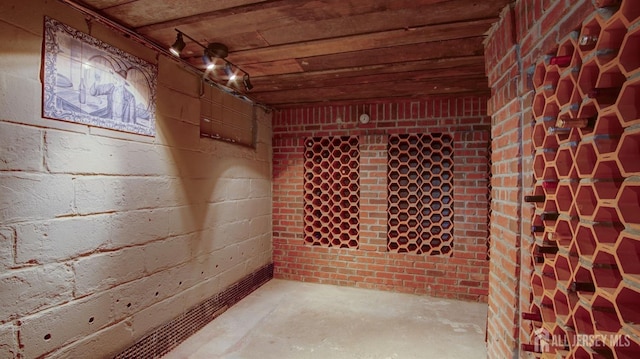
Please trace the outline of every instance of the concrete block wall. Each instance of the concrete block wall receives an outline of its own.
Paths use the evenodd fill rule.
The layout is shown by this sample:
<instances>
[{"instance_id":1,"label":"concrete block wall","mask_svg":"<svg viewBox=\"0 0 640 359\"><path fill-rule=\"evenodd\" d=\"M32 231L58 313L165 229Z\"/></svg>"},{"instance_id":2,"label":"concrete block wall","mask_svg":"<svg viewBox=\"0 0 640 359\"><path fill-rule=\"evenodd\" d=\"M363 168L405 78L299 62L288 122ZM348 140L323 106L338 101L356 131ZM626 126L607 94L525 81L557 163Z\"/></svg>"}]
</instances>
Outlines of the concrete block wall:
<instances>
[{"instance_id":1,"label":"concrete block wall","mask_svg":"<svg viewBox=\"0 0 640 359\"><path fill-rule=\"evenodd\" d=\"M518 0L503 10L500 21L495 24L486 41L485 52L486 67L492 92L488 105L492 126L492 184L491 257L489 284L488 358L526 357L527 353L520 353L519 343L530 343L531 325L520 320L520 313L529 311L532 296L530 282L532 270L530 250L534 240L530 232L533 207L523 205L523 198L533 186L531 129L533 93L528 77L531 66L541 61L546 54L554 53L558 45L570 32L579 28L583 20L594 11L592 0Z\"/></svg>"},{"instance_id":2,"label":"concrete block wall","mask_svg":"<svg viewBox=\"0 0 640 359\"><path fill-rule=\"evenodd\" d=\"M184 69L173 60L123 36L56 1L37 0L25 1L5 0L0 5L0 105L0 358L110 357L129 346L140 337L272 261L271 114L257 110L257 142L255 150L199 137L199 99L200 77ZM157 136L153 138L41 118L41 52L44 15L50 16L119 48L158 65L157 108Z\"/></svg>"},{"instance_id":3,"label":"concrete block wall","mask_svg":"<svg viewBox=\"0 0 640 359\"><path fill-rule=\"evenodd\" d=\"M488 284L487 237L487 215L489 119L486 115L486 98L470 96L444 99L389 100L372 103L348 104L329 104L280 110L275 113L273 125L273 202L274 275L278 278L414 293L469 300L486 301ZM453 134L454 142L454 243L452 256L434 256L387 252L387 134L447 132ZM303 165L304 138L310 136L340 136L353 135L359 137L360 165L359 245L357 249L313 246L304 244L303 203ZM362 125L357 119L361 113L370 114L370 123Z\"/></svg>"}]
</instances>

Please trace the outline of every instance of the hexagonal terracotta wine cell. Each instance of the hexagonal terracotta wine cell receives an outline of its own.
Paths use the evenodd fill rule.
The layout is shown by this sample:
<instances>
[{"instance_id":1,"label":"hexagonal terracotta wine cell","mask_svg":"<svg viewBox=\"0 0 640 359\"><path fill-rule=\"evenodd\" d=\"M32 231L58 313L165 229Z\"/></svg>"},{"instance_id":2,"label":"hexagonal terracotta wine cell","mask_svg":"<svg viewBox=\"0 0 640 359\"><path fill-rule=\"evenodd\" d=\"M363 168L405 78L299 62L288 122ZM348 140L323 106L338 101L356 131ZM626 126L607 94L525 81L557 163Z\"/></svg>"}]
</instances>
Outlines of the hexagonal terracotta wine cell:
<instances>
[{"instance_id":1,"label":"hexagonal terracotta wine cell","mask_svg":"<svg viewBox=\"0 0 640 359\"><path fill-rule=\"evenodd\" d=\"M544 114L543 113L546 103L546 99L544 93L541 91L535 94L532 105L532 113L535 118L540 117Z\"/></svg>"},{"instance_id":2,"label":"hexagonal terracotta wine cell","mask_svg":"<svg viewBox=\"0 0 640 359\"><path fill-rule=\"evenodd\" d=\"M631 225L636 227L640 226L640 209L640 183L624 182L619 192L616 202L617 203L616 208L620 217L625 224Z\"/></svg>"},{"instance_id":3,"label":"hexagonal terracotta wine cell","mask_svg":"<svg viewBox=\"0 0 640 359\"><path fill-rule=\"evenodd\" d=\"M619 143L620 135L603 134L594 136L593 141L600 159L611 158L615 158L616 154L615 152Z\"/></svg>"},{"instance_id":4,"label":"hexagonal terracotta wine cell","mask_svg":"<svg viewBox=\"0 0 640 359\"><path fill-rule=\"evenodd\" d=\"M547 71L545 62L541 62L536 65L533 76L533 84L536 89L540 88L544 83L544 81ZM539 91L540 94L543 91Z\"/></svg>"},{"instance_id":5,"label":"hexagonal terracotta wine cell","mask_svg":"<svg viewBox=\"0 0 640 359\"><path fill-rule=\"evenodd\" d=\"M597 81L600 74L600 69L594 58L583 64L583 65L578 78L578 88L581 94L581 97L584 98L588 97L589 92L596 86Z\"/></svg>"},{"instance_id":6,"label":"hexagonal terracotta wine cell","mask_svg":"<svg viewBox=\"0 0 640 359\"><path fill-rule=\"evenodd\" d=\"M595 333L595 329L593 323L593 318L589 310L579 303L572 314L573 321L575 325L577 333L591 335Z\"/></svg>"},{"instance_id":7,"label":"hexagonal terracotta wine cell","mask_svg":"<svg viewBox=\"0 0 640 359\"><path fill-rule=\"evenodd\" d=\"M585 257L589 258L595 253L597 246L597 242L592 230L588 225L581 223L578 227L576 233L576 240L579 253L581 257Z\"/></svg>"},{"instance_id":8,"label":"hexagonal terracotta wine cell","mask_svg":"<svg viewBox=\"0 0 640 359\"><path fill-rule=\"evenodd\" d=\"M346 137L317 137L305 139L304 162L304 225L304 238L305 244L329 247L358 248L358 242L359 168L359 150L357 136Z\"/></svg>"},{"instance_id":9,"label":"hexagonal terracotta wine cell","mask_svg":"<svg viewBox=\"0 0 640 359\"><path fill-rule=\"evenodd\" d=\"M542 148L544 141L546 137L546 129L543 123L540 121L535 124L533 128L532 135L532 142L535 150L536 149Z\"/></svg>"},{"instance_id":10,"label":"hexagonal terracotta wine cell","mask_svg":"<svg viewBox=\"0 0 640 359\"><path fill-rule=\"evenodd\" d=\"M599 155L593 174L593 177L597 179L621 178L622 176L617 160L614 156L604 155Z\"/></svg>"},{"instance_id":11,"label":"hexagonal terracotta wine cell","mask_svg":"<svg viewBox=\"0 0 640 359\"><path fill-rule=\"evenodd\" d=\"M560 76L558 69L550 68L546 73L544 80L543 79L542 91L545 95L546 98L549 98L555 94L558 83Z\"/></svg>"},{"instance_id":12,"label":"hexagonal terracotta wine cell","mask_svg":"<svg viewBox=\"0 0 640 359\"><path fill-rule=\"evenodd\" d=\"M563 322L567 321L574 307L578 301L578 299L576 295L572 293L568 293L561 289L557 289L554 293L553 299L556 318Z\"/></svg>"},{"instance_id":13,"label":"hexagonal terracotta wine cell","mask_svg":"<svg viewBox=\"0 0 640 359\"><path fill-rule=\"evenodd\" d=\"M568 288L572 273L570 267L568 258L562 253L556 254L556 259L554 263L554 271L556 275L556 279L558 283L562 285L563 287Z\"/></svg>"},{"instance_id":14,"label":"hexagonal terracotta wine cell","mask_svg":"<svg viewBox=\"0 0 640 359\"><path fill-rule=\"evenodd\" d=\"M554 304L553 299L549 296L553 293L546 293L542 295L541 300L540 308L542 317L544 323L553 323L556 321L556 317L554 308Z\"/></svg>"},{"instance_id":15,"label":"hexagonal terracotta wine cell","mask_svg":"<svg viewBox=\"0 0 640 359\"><path fill-rule=\"evenodd\" d=\"M640 80L637 79L633 81L627 81L624 85L619 96L617 106L617 110L625 127L631 126L640 123L640 107L636 104L640 103Z\"/></svg>"},{"instance_id":16,"label":"hexagonal terracotta wine cell","mask_svg":"<svg viewBox=\"0 0 640 359\"><path fill-rule=\"evenodd\" d=\"M599 246L604 247L608 247L616 242L620 234L624 229L624 225L619 222L619 218L617 216L612 217L612 221L595 222L589 226L591 226L594 234Z\"/></svg>"},{"instance_id":17,"label":"hexagonal terracotta wine cell","mask_svg":"<svg viewBox=\"0 0 640 359\"><path fill-rule=\"evenodd\" d=\"M570 145L559 148L554 162L555 167L556 167L559 179L577 178L577 172L574 161L574 155L578 147L570 144Z\"/></svg>"},{"instance_id":18,"label":"hexagonal terracotta wine cell","mask_svg":"<svg viewBox=\"0 0 640 359\"><path fill-rule=\"evenodd\" d=\"M632 132L627 132L623 134L620 140L618 149L617 151L618 155L617 159L623 176L628 177L640 174L640 161L638 161L638 155L640 152L640 132L636 131Z\"/></svg>"},{"instance_id":19,"label":"hexagonal terracotta wine cell","mask_svg":"<svg viewBox=\"0 0 640 359\"><path fill-rule=\"evenodd\" d=\"M613 334L618 332L621 328L622 324L619 319L617 313L615 306L611 301L601 295L597 294L592 300L591 305L591 310L594 320L595 328L600 334L609 333Z\"/></svg>"},{"instance_id":20,"label":"hexagonal terracotta wine cell","mask_svg":"<svg viewBox=\"0 0 640 359\"><path fill-rule=\"evenodd\" d=\"M577 115L577 119L586 120L586 126L579 128L581 135L585 136L592 133L594 129L598 122L598 110L595 103L594 99L586 99L580 103L580 107Z\"/></svg>"},{"instance_id":21,"label":"hexagonal terracotta wine cell","mask_svg":"<svg viewBox=\"0 0 640 359\"><path fill-rule=\"evenodd\" d=\"M595 49L598 40L600 36L601 28L600 24L596 18L592 16L591 20L587 21L582 27L580 34L577 41L578 45L578 50L580 53L582 58L585 58L591 51Z\"/></svg>"},{"instance_id":22,"label":"hexagonal terracotta wine cell","mask_svg":"<svg viewBox=\"0 0 640 359\"><path fill-rule=\"evenodd\" d=\"M623 126L619 116L617 112L608 112L599 116L594 129L594 135L599 136L597 135L620 136L623 132Z\"/></svg>"},{"instance_id":23,"label":"hexagonal terracotta wine cell","mask_svg":"<svg viewBox=\"0 0 640 359\"><path fill-rule=\"evenodd\" d=\"M622 72L618 66L615 63L614 66L609 66L605 69L602 69L600 74L597 79L595 87L589 91L588 96L594 99L597 107L601 111L615 104L618 99L621 89L626 80L626 76L622 74Z\"/></svg>"},{"instance_id":24,"label":"hexagonal terracotta wine cell","mask_svg":"<svg viewBox=\"0 0 640 359\"><path fill-rule=\"evenodd\" d=\"M597 288L601 288L615 290L619 285L622 279L622 277L618 268L614 255L603 250L599 249L594 255L593 258L592 271Z\"/></svg>"},{"instance_id":25,"label":"hexagonal terracotta wine cell","mask_svg":"<svg viewBox=\"0 0 640 359\"><path fill-rule=\"evenodd\" d=\"M628 0L622 2L621 6L619 11L621 16L628 26L635 23L640 17L640 8L636 2Z\"/></svg>"},{"instance_id":26,"label":"hexagonal terracotta wine cell","mask_svg":"<svg viewBox=\"0 0 640 359\"><path fill-rule=\"evenodd\" d=\"M596 165L597 159L597 154L593 145L593 143L585 142L581 142L578 147L575 157L575 161L578 175L581 178L587 178L592 177Z\"/></svg>"},{"instance_id":27,"label":"hexagonal terracotta wine cell","mask_svg":"<svg viewBox=\"0 0 640 359\"><path fill-rule=\"evenodd\" d=\"M637 27L625 36L619 56L619 62L625 76L630 77L636 73L640 67L640 27ZM639 8L636 3L635 7Z\"/></svg>"},{"instance_id":28,"label":"hexagonal terracotta wine cell","mask_svg":"<svg viewBox=\"0 0 640 359\"><path fill-rule=\"evenodd\" d=\"M570 104L580 102L580 95L576 88L576 84L574 78L569 76L566 76L559 79L557 87L556 98L560 107Z\"/></svg>"},{"instance_id":29,"label":"hexagonal terracotta wine cell","mask_svg":"<svg viewBox=\"0 0 640 359\"><path fill-rule=\"evenodd\" d=\"M615 351L616 358L632 358L636 357L639 352L640 354L640 344L633 340L631 340L629 336L623 336L620 340L618 344L613 347L614 353ZM638 336L636 333L636 339Z\"/></svg>"},{"instance_id":30,"label":"hexagonal terracotta wine cell","mask_svg":"<svg viewBox=\"0 0 640 359\"><path fill-rule=\"evenodd\" d=\"M636 331L640 325L640 312L638 309L638 298L640 298L640 292L636 289L625 286L621 286L615 294L615 303L621 322L634 327Z\"/></svg>"},{"instance_id":31,"label":"hexagonal terracotta wine cell","mask_svg":"<svg viewBox=\"0 0 640 359\"><path fill-rule=\"evenodd\" d=\"M596 46L596 58L599 65L603 66L615 59L615 58L619 51L627 30L626 26L620 18L612 18L612 21L607 24L602 30Z\"/></svg>"},{"instance_id":32,"label":"hexagonal terracotta wine cell","mask_svg":"<svg viewBox=\"0 0 640 359\"><path fill-rule=\"evenodd\" d=\"M557 242L561 246L566 247L570 246L573 240L574 234L574 230L573 224L565 219L560 218L556 223L553 230L550 234L550 240ZM576 251L577 254L577 248Z\"/></svg>"},{"instance_id":33,"label":"hexagonal terracotta wine cell","mask_svg":"<svg viewBox=\"0 0 640 359\"><path fill-rule=\"evenodd\" d=\"M623 233L619 241L617 241L616 248L616 257L620 270L624 277L628 277L632 280L640 283L640 236L629 234L631 233Z\"/></svg>"},{"instance_id":34,"label":"hexagonal terracotta wine cell","mask_svg":"<svg viewBox=\"0 0 640 359\"><path fill-rule=\"evenodd\" d=\"M577 190L578 186L578 181L568 181L564 180L559 183L555 196L556 205L559 211L560 212L567 215L572 217L577 214L574 196Z\"/></svg>"},{"instance_id":35,"label":"hexagonal terracotta wine cell","mask_svg":"<svg viewBox=\"0 0 640 359\"><path fill-rule=\"evenodd\" d=\"M573 275L572 282L569 286L568 291L576 293L581 298L586 301L589 301L593 297L595 284L594 277L590 269L586 268L582 263L578 263L575 267Z\"/></svg>"}]
</instances>

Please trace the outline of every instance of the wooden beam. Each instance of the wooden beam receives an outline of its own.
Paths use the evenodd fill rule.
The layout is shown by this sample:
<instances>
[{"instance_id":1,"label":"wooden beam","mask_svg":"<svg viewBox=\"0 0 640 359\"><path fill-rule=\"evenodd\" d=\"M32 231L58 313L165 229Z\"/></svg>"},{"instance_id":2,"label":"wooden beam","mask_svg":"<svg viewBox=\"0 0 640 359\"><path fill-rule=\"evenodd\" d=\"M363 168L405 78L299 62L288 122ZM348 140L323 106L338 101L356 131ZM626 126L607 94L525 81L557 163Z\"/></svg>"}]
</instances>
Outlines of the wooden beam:
<instances>
[{"instance_id":1,"label":"wooden beam","mask_svg":"<svg viewBox=\"0 0 640 359\"><path fill-rule=\"evenodd\" d=\"M243 65L281 60L289 58L299 58L371 49L382 47L388 47L465 38L476 36L487 31L495 20L491 18L470 21L462 23L452 23L398 30L394 30L336 38L273 46L255 49L234 52L230 54L230 60Z\"/></svg>"},{"instance_id":2,"label":"wooden beam","mask_svg":"<svg viewBox=\"0 0 640 359\"><path fill-rule=\"evenodd\" d=\"M390 82L395 81L399 82L412 81L422 81L434 79L448 79L453 77L458 78L477 77L484 72L484 63L478 63L473 65L438 69L425 69L417 71L397 72L383 72L358 75L352 75L348 77L337 77L329 75L317 76L306 76L302 75L296 78L292 78L278 81L270 77L251 79L254 86L252 93L256 93L266 91L273 91L306 88L338 87L345 83L356 84L360 83L374 85L378 83Z\"/></svg>"},{"instance_id":3,"label":"wooden beam","mask_svg":"<svg viewBox=\"0 0 640 359\"><path fill-rule=\"evenodd\" d=\"M422 97L436 95L448 95L456 93L489 93L486 77L467 77L465 78L451 78L445 81L437 80L410 82L400 82L392 81L384 83L379 83L374 86L367 84L357 84L351 85L347 84L337 87L301 89L267 92L251 93L251 97L260 102L276 106L299 103L343 101L352 101L377 98L408 97Z\"/></svg>"}]
</instances>

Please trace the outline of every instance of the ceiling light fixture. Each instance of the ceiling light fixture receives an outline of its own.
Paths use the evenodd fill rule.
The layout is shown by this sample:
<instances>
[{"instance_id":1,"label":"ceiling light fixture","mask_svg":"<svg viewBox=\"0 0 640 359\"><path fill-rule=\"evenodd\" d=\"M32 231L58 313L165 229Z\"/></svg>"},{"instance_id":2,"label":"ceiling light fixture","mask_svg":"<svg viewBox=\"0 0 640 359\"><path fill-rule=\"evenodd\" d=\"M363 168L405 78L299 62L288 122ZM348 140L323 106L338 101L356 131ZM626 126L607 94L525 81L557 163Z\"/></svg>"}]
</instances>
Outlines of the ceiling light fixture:
<instances>
[{"instance_id":1,"label":"ceiling light fixture","mask_svg":"<svg viewBox=\"0 0 640 359\"><path fill-rule=\"evenodd\" d=\"M170 52L176 56L179 56L182 51L186 45L184 41L182 33L178 32L176 39L176 40L170 49Z\"/></svg>"},{"instance_id":2,"label":"ceiling light fixture","mask_svg":"<svg viewBox=\"0 0 640 359\"><path fill-rule=\"evenodd\" d=\"M253 87L253 86L250 81L250 77L248 73L247 75L245 72L245 75L243 77L243 84L246 90L248 91L252 89Z\"/></svg>"},{"instance_id":3,"label":"ceiling light fixture","mask_svg":"<svg viewBox=\"0 0 640 359\"><path fill-rule=\"evenodd\" d=\"M183 38L186 37L196 44L203 48L202 60L208 72L212 72L221 67L229 82L230 83L236 83L238 72L243 73L243 84L246 91L252 90L253 86L250 81L250 75L243 69L227 60L226 59L229 52L227 46L221 43L214 42L210 43L206 46L196 40L188 35L176 29L175 30L177 33L176 40L170 49L171 53L179 57L186 45ZM224 62L224 66L218 66L217 62L220 60Z\"/></svg>"}]
</instances>

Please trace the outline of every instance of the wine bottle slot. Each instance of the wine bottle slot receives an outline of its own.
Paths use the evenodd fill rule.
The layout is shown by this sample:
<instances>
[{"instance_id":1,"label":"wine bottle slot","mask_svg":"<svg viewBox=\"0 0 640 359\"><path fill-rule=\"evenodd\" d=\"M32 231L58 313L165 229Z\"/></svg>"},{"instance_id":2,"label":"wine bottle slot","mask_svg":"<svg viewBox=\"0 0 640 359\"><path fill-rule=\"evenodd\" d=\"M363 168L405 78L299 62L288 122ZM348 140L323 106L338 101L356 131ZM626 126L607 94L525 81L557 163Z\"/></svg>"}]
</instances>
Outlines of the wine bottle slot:
<instances>
[{"instance_id":1,"label":"wine bottle slot","mask_svg":"<svg viewBox=\"0 0 640 359\"><path fill-rule=\"evenodd\" d=\"M583 51L586 50L590 50L594 48L596 44L598 39L598 35L584 35L582 36L581 36L578 42L579 46Z\"/></svg>"},{"instance_id":2,"label":"wine bottle slot","mask_svg":"<svg viewBox=\"0 0 640 359\"><path fill-rule=\"evenodd\" d=\"M536 248L537 253L542 254L555 254L557 253L559 249L557 246L550 245L546 245L544 246L537 246L537 250Z\"/></svg>"},{"instance_id":3,"label":"wine bottle slot","mask_svg":"<svg viewBox=\"0 0 640 359\"><path fill-rule=\"evenodd\" d=\"M540 214L540 218L543 220L549 220L554 221L552 220L557 220L559 216L559 213L557 212L544 212Z\"/></svg>"},{"instance_id":4,"label":"wine bottle slot","mask_svg":"<svg viewBox=\"0 0 640 359\"><path fill-rule=\"evenodd\" d=\"M547 130L549 135L560 134L568 134L571 130L571 128L557 127L551 127Z\"/></svg>"},{"instance_id":5,"label":"wine bottle slot","mask_svg":"<svg viewBox=\"0 0 640 359\"><path fill-rule=\"evenodd\" d=\"M616 101L621 90L621 87L608 87L604 88L595 88L591 89L588 93L588 98L596 99L599 103L608 104L612 104Z\"/></svg>"},{"instance_id":6,"label":"wine bottle slot","mask_svg":"<svg viewBox=\"0 0 640 359\"><path fill-rule=\"evenodd\" d=\"M540 226L534 225L531 227L531 231L534 233L539 233L544 232L545 227L544 226Z\"/></svg>"},{"instance_id":7,"label":"wine bottle slot","mask_svg":"<svg viewBox=\"0 0 640 359\"><path fill-rule=\"evenodd\" d=\"M546 198L545 195L528 195L524 197L524 201L530 203L540 203L544 202Z\"/></svg>"},{"instance_id":8,"label":"wine bottle slot","mask_svg":"<svg viewBox=\"0 0 640 359\"><path fill-rule=\"evenodd\" d=\"M561 67L565 67L569 65L571 61L572 56L568 55L565 55L561 56L554 56L550 58L549 63L552 65L556 65Z\"/></svg>"},{"instance_id":9,"label":"wine bottle slot","mask_svg":"<svg viewBox=\"0 0 640 359\"><path fill-rule=\"evenodd\" d=\"M622 0L595 0L595 5L598 9L599 8L616 7L621 5Z\"/></svg>"},{"instance_id":10,"label":"wine bottle slot","mask_svg":"<svg viewBox=\"0 0 640 359\"><path fill-rule=\"evenodd\" d=\"M543 189L545 189L552 190L557 188L558 184L557 180L545 180L547 181L543 181L542 184Z\"/></svg>"},{"instance_id":11,"label":"wine bottle slot","mask_svg":"<svg viewBox=\"0 0 640 359\"><path fill-rule=\"evenodd\" d=\"M596 119L597 121L597 116L586 118L564 118L558 119L557 124L556 122L556 127L563 128L579 128L584 129L588 128L591 129L595 127Z\"/></svg>"},{"instance_id":12,"label":"wine bottle slot","mask_svg":"<svg viewBox=\"0 0 640 359\"><path fill-rule=\"evenodd\" d=\"M522 315L522 319L524 320L528 320L540 322L542 321L542 317L540 313L523 312Z\"/></svg>"},{"instance_id":13,"label":"wine bottle slot","mask_svg":"<svg viewBox=\"0 0 640 359\"><path fill-rule=\"evenodd\" d=\"M618 269L618 268L617 264L609 263L593 263L592 268L595 269L610 269L614 270Z\"/></svg>"},{"instance_id":14,"label":"wine bottle slot","mask_svg":"<svg viewBox=\"0 0 640 359\"><path fill-rule=\"evenodd\" d=\"M595 292L595 284L591 282L581 282L575 281L570 284L569 290L572 292L588 292L590 293Z\"/></svg>"}]
</instances>

